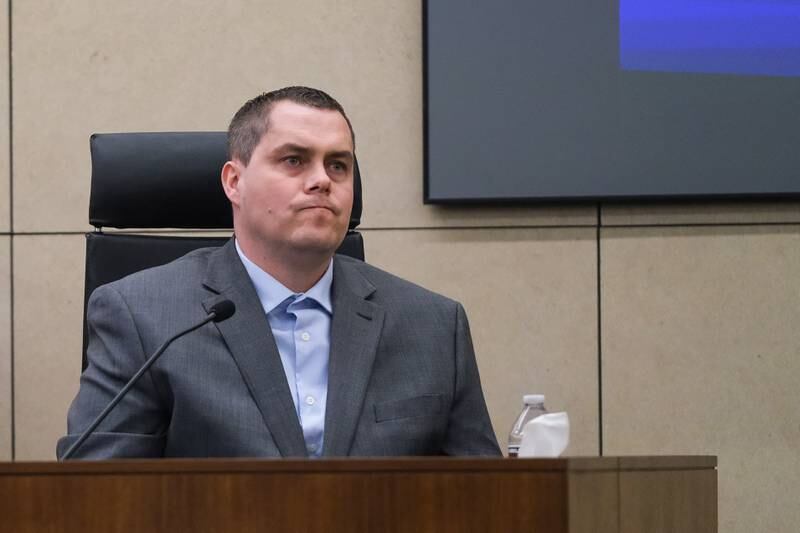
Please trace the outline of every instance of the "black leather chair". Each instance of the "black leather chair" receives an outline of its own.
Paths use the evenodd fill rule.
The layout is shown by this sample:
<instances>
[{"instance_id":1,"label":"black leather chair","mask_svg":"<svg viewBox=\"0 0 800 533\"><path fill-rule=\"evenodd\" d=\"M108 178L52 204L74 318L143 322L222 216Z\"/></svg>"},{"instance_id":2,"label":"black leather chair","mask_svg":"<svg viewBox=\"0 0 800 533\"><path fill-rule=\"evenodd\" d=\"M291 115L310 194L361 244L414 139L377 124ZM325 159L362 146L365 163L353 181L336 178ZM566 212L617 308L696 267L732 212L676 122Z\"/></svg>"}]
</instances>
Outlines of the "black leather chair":
<instances>
[{"instance_id":1,"label":"black leather chair","mask_svg":"<svg viewBox=\"0 0 800 533\"><path fill-rule=\"evenodd\" d=\"M184 234L180 236L148 235L146 231L170 229L217 230L232 229L232 211L220 183L220 169L227 159L226 132L178 132L174 133L141 133L95 134L90 139L92 167L89 219L96 231L86 234L86 263L84 309L83 369L86 365L87 327L85 313L89 296L95 288L137 271L167 263L197 248L223 245L229 237L204 237ZM354 202L348 233L338 252L364 260L363 236L355 230L360 222L362 208L360 172L355 163ZM135 233L103 233L103 227L122 229L137 229Z\"/></svg>"}]
</instances>

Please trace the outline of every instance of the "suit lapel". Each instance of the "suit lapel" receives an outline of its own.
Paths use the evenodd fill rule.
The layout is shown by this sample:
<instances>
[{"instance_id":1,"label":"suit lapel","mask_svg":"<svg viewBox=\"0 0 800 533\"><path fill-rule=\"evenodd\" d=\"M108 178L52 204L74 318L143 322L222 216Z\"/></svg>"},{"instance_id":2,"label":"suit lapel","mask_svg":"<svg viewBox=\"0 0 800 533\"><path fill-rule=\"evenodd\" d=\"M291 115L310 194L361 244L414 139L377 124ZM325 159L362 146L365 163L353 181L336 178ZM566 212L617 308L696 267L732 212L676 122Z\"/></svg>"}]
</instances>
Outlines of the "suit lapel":
<instances>
[{"instance_id":1,"label":"suit lapel","mask_svg":"<svg viewBox=\"0 0 800 533\"><path fill-rule=\"evenodd\" d=\"M346 456L349 452L361 412L377 349L384 318L383 308L365 299L376 290L351 264L336 258L334 262L334 271L332 292L333 312L329 362L328 387L325 422L324 456Z\"/></svg>"},{"instance_id":2,"label":"suit lapel","mask_svg":"<svg viewBox=\"0 0 800 533\"><path fill-rule=\"evenodd\" d=\"M228 347L241 373L282 456L306 456L307 452L302 432L288 386L279 353L261 304L231 239L228 243L209 257L207 277L203 285L217 293L202 303L207 311L216 303L225 299L231 300L236 306L236 313L227 320L215 324Z\"/></svg>"}]
</instances>

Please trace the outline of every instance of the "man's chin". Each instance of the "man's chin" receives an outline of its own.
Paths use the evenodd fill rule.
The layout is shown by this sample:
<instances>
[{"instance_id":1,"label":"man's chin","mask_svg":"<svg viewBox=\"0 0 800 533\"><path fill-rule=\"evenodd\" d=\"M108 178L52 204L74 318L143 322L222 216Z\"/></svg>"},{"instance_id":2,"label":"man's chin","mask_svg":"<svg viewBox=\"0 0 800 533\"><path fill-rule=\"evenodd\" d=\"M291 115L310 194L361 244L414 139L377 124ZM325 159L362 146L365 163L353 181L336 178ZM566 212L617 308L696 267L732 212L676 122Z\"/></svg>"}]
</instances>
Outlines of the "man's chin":
<instances>
[{"instance_id":1,"label":"man's chin","mask_svg":"<svg viewBox=\"0 0 800 533\"><path fill-rule=\"evenodd\" d=\"M305 235L299 236L293 240L292 247L298 252L313 255L326 256L331 257L336 251L343 240L343 236L333 235L322 236L318 235Z\"/></svg>"}]
</instances>

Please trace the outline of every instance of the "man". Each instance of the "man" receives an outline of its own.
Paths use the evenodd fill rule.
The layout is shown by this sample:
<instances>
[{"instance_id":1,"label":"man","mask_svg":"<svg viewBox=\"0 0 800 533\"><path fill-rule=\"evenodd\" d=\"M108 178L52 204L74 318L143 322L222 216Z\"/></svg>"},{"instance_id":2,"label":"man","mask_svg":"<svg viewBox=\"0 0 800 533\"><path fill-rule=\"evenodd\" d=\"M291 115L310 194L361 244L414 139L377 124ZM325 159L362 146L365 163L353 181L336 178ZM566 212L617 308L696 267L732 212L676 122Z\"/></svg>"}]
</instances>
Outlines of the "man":
<instances>
[{"instance_id":1,"label":"man","mask_svg":"<svg viewBox=\"0 0 800 533\"><path fill-rule=\"evenodd\" d=\"M322 91L301 87L290 87L262 95L246 103L234 116L228 132L230 160L222 167L221 182L233 208L234 238L221 248L199 250L165 266L147 270L97 289L89 302L89 363L68 416L69 434L57 443L60 457L165 338L202 318L215 303L228 299L236 305L236 314L222 322L209 324L175 342L76 453L80 458L184 456L266 456L499 455L484 401L464 310L460 305L356 260L334 255L346 232L353 201L354 133L341 105Z\"/></svg>"}]
</instances>

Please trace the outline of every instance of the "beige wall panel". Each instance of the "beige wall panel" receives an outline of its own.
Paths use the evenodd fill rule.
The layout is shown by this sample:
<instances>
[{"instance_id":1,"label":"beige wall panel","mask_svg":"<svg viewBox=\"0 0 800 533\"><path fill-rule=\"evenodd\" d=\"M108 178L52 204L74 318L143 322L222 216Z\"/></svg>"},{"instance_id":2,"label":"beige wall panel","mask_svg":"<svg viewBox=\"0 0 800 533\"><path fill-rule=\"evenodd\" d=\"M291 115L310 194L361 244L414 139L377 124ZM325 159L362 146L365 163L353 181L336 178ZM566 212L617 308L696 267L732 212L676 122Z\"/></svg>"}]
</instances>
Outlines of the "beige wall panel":
<instances>
[{"instance_id":1,"label":"beige wall panel","mask_svg":"<svg viewBox=\"0 0 800 533\"><path fill-rule=\"evenodd\" d=\"M0 238L0 461L12 459L12 400L11 391L12 387L11 358L11 328L10 319L11 315L10 302L10 237L4 236Z\"/></svg>"},{"instance_id":2,"label":"beige wall panel","mask_svg":"<svg viewBox=\"0 0 800 533\"><path fill-rule=\"evenodd\" d=\"M595 210L590 207L565 207L497 209L440 209L422 206L422 89L421 10L418 2L330 1L263 2L255 0L233 0L224 4L210 1L80 1L68 2L42 1L13 3L15 74L14 78L15 178L14 212L16 229L27 232L77 230L86 228L89 172L88 136L95 131L222 130L240 104L261 91L289 84L305 84L323 87L339 98L350 114L358 135L358 150L365 175L366 223L371 227L469 225L480 215L482 225L562 225L595 223Z\"/></svg>"},{"instance_id":3,"label":"beige wall panel","mask_svg":"<svg viewBox=\"0 0 800 533\"><path fill-rule=\"evenodd\" d=\"M77 391L81 363L84 268L84 237L80 235L63 236L17 236L14 241L15 299L14 329L15 339L15 380L16 456L17 460L44 459L55 459L55 441L66 432L66 409Z\"/></svg>"},{"instance_id":4,"label":"beige wall panel","mask_svg":"<svg viewBox=\"0 0 800 533\"><path fill-rule=\"evenodd\" d=\"M800 356L800 277L800 226L748 226L731 228L684 228L608 229L601 232L604 441L606 454L710 454L719 456L719 531L734 533L796 531L800 516L796 493L800 482Z\"/></svg>"},{"instance_id":5,"label":"beige wall panel","mask_svg":"<svg viewBox=\"0 0 800 533\"><path fill-rule=\"evenodd\" d=\"M9 87L8 32L8 1L0 1L0 232L10 232L10 217L9 184L10 177L9 144Z\"/></svg>"},{"instance_id":6,"label":"beige wall panel","mask_svg":"<svg viewBox=\"0 0 800 533\"><path fill-rule=\"evenodd\" d=\"M763 202L744 201L740 202L707 203L689 203L626 205L603 205L601 212L602 224L607 226L648 225L730 224L791 223L800 223L800 202Z\"/></svg>"},{"instance_id":7,"label":"beige wall panel","mask_svg":"<svg viewBox=\"0 0 800 533\"><path fill-rule=\"evenodd\" d=\"M503 449L511 425L522 407L522 394L527 393L545 393L549 410L565 410L569 413L572 427L569 455L589 455L598 453L596 261L594 230L578 228L557 229L403 230L364 231L366 256L370 263L462 302L468 313L485 394L496 433Z\"/></svg>"}]
</instances>

